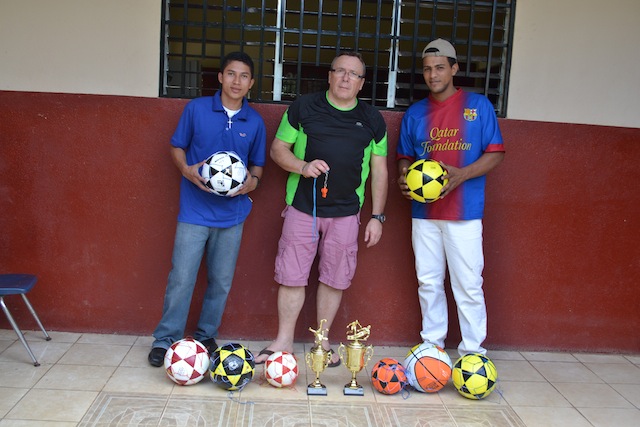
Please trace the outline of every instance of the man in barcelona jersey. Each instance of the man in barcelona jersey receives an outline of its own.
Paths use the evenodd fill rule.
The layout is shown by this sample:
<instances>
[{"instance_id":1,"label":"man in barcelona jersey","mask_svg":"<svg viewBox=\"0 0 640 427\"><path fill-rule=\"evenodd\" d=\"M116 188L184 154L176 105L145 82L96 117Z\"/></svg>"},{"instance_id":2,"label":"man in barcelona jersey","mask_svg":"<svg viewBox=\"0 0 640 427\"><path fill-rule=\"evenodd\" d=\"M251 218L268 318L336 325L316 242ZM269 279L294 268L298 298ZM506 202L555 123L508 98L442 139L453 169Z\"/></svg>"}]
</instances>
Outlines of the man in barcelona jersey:
<instances>
[{"instance_id":1,"label":"man in barcelona jersey","mask_svg":"<svg viewBox=\"0 0 640 427\"><path fill-rule=\"evenodd\" d=\"M487 319L482 276L484 261L482 242L482 220L484 208L486 174L498 165L504 158L504 146L493 105L484 95L465 92L453 85L453 78L459 70L455 48L448 41L437 39L428 44L422 53L423 76L430 93L427 98L416 103L407 110L403 118L397 152L400 190L407 199L411 200L405 177L407 169L415 160L428 159L438 161L447 171L448 182L442 189L439 199L431 203L412 202L412 240L422 316L421 339L443 348L448 329L448 314L444 283L447 266L452 289L457 306L462 339L458 347L459 354L476 353L487 354L482 346L487 334Z\"/></svg>"}]
</instances>

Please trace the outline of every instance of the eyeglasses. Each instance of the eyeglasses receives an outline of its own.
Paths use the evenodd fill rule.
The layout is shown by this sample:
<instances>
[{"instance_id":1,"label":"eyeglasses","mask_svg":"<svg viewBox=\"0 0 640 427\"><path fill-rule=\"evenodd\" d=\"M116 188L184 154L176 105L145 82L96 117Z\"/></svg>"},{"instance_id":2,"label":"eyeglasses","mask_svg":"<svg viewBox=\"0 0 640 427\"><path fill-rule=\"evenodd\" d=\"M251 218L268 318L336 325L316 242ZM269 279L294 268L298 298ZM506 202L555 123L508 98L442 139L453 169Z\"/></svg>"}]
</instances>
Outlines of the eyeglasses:
<instances>
[{"instance_id":1,"label":"eyeglasses","mask_svg":"<svg viewBox=\"0 0 640 427\"><path fill-rule=\"evenodd\" d=\"M343 68L340 68L336 69L330 69L330 71L340 78L343 78L346 74L350 80L353 80L362 79L366 76L357 74L355 71L349 71Z\"/></svg>"}]
</instances>

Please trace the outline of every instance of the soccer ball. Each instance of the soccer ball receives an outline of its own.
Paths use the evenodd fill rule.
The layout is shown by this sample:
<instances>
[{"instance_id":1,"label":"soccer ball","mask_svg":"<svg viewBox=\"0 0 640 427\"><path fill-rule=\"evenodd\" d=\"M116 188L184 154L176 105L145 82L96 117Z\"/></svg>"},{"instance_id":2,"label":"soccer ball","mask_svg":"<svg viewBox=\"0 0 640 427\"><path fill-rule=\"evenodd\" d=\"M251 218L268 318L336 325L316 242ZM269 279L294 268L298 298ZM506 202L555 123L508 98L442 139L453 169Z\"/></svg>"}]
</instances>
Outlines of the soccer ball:
<instances>
[{"instance_id":1,"label":"soccer ball","mask_svg":"<svg viewBox=\"0 0 640 427\"><path fill-rule=\"evenodd\" d=\"M438 162L431 160L426 160L422 159L413 163L408 169L406 175L406 183L410 190L409 194L415 200L422 203L430 203L439 199L442 188L449 180L445 178L447 173Z\"/></svg>"},{"instance_id":2,"label":"soccer ball","mask_svg":"<svg viewBox=\"0 0 640 427\"><path fill-rule=\"evenodd\" d=\"M457 360L454 366L452 375L453 383L455 387L461 395L470 399L482 399L488 396L494 390L498 376L496 368L492 361L487 357L481 354L475 353L471 353L463 356Z\"/></svg>"},{"instance_id":3,"label":"soccer ball","mask_svg":"<svg viewBox=\"0 0 640 427\"><path fill-rule=\"evenodd\" d=\"M240 190L247 173L245 165L238 155L234 152L230 151L219 151L208 157L202 167L201 172L201 176L206 180L205 185L210 192L222 196L232 196Z\"/></svg>"},{"instance_id":4,"label":"soccer ball","mask_svg":"<svg viewBox=\"0 0 640 427\"><path fill-rule=\"evenodd\" d=\"M390 395L400 392L408 382L406 372L404 368L396 359L390 358L383 358L372 368L371 380L374 388L380 393Z\"/></svg>"},{"instance_id":5,"label":"soccer ball","mask_svg":"<svg viewBox=\"0 0 640 427\"><path fill-rule=\"evenodd\" d=\"M190 385L195 384L202 380L207 373L209 366L209 354L204 345L192 338L185 338L172 344L165 354L164 363L164 367L169 378L176 383L180 385Z\"/></svg>"},{"instance_id":6,"label":"soccer ball","mask_svg":"<svg viewBox=\"0 0 640 427\"><path fill-rule=\"evenodd\" d=\"M294 385L298 376L298 367L296 357L290 353L278 351L270 355L265 362L265 376L268 383L275 387L280 388Z\"/></svg>"},{"instance_id":7,"label":"soccer ball","mask_svg":"<svg viewBox=\"0 0 640 427\"><path fill-rule=\"evenodd\" d=\"M410 349L403 364L406 370L408 381L410 385L420 392L437 392L445 386L451 376L452 368L451 360L447 353L441 348L429 343L421 343Z\"/></svg>"},{"instance_id":8,"label":"soccer ball","mask_svg":"<svg viewBox=\"0 0 640 427\"><path fill-rule=\"evenodd\" d=\"M213 382L217 385L224 389L232 391L241 389L252 380L255 370L254 356L249 350L241 344L235 343L230 343L222 346L215 350L211 357L211 368L210 375Z\"/></svg>"}]
</instances>

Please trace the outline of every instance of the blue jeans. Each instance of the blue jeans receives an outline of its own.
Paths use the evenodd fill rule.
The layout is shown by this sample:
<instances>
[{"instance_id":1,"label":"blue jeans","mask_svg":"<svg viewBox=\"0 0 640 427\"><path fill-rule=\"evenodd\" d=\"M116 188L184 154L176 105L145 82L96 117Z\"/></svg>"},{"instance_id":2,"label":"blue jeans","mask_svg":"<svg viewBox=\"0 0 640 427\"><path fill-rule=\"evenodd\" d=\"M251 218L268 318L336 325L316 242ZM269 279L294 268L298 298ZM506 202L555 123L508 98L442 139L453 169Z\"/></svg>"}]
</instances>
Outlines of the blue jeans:
<instances>
[{"instance_id":1,"label":"blue jeans","mask_svg":"<svg viewBox=\"0 0 640 427\"><path fill-rule=\"evenodd\" d=\"M178 222L172 258L172 269L169 275L165 297L162 318L153 334L155 340L152 346L168 349L172 343L183 338L193 292L202 259L206 249L207 286L197 327L193 337L200 341L216 337L218 332L228 295L231 287L242 236L243 223L229 228L214 228Z\"/></svg>"}]
</instances>

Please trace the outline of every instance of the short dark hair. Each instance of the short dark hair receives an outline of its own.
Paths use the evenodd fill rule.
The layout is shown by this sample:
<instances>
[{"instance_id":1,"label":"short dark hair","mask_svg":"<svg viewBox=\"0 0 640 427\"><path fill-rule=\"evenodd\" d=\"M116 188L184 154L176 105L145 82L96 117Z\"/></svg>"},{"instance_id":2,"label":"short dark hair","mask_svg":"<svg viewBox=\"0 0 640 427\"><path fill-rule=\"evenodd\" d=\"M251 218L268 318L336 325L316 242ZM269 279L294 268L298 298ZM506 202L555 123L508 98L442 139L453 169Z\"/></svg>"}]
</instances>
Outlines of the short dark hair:
<instances>
[{"instance_id":1,"label":"short dark hair","mask_svg":"<svg viewBox=\"0 0 640 427\"><path fill-rule=\"evenodd\" d=\"M366 72L366 65L362 56L359 52L353 51L340 51L333 60L331 66L332 70L334 68L333 64L338 58L342 56L346 56L355 57L359 59L362 65L363 69L363 76Z\"/></svg>"},{"instance_id":2,"label":"short dark hair","mask_svg":"<svg viewBox=\"0 0 640 427\"><path fill-rule=\"evenodd\" d=\"M221 63L220 71L223 72L230 62L234 61L238 61L243 63L247 65L250 69L251 77L253 77L254 71L254 65L253 61L249 55L243 52L232 52L228 54L222 58Z\"/></svg>"}]
</instances>

